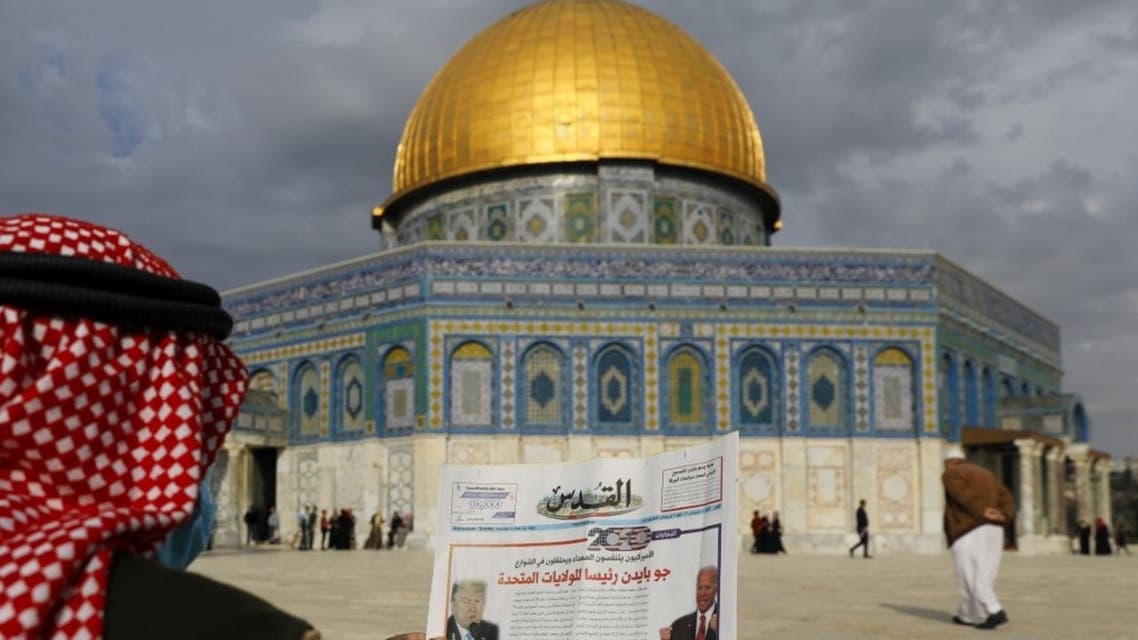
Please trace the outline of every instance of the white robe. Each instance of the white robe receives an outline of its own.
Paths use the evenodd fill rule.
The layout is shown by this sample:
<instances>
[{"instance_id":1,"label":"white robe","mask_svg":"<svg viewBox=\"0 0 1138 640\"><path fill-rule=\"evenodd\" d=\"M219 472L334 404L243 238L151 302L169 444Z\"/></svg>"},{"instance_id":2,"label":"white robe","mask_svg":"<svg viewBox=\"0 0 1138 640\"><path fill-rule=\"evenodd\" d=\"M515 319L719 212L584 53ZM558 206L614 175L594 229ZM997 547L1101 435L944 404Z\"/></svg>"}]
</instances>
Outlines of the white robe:
<instances>
[{"instance_id":1,"label":"white robe","mask_svg":"<svg viewBox=\"0 0 1138 640\"><path fill-rule=\"evenodd\" d=\"M956 540L951 547L959 588L959 603L957 615L962 621L972 624L978 624L1003 609L993 589L1000 565L1004 543L1004 530L1000 525L985 524L970 531Z\"/></svg>"}]
</instances>

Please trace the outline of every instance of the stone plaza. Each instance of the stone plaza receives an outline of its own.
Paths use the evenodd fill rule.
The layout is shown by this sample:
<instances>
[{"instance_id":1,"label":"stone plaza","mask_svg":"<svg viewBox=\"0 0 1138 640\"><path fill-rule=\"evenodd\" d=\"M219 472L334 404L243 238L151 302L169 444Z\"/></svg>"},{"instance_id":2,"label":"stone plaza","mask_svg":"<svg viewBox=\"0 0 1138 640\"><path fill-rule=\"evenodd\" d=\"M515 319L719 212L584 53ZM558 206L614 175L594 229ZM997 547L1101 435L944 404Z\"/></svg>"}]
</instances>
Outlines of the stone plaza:
<instances>
[{"instance_id":1,"label":"stone plaza","mask_svg":"<svg viewBox=\"0 0 1138 640\"><path fill-rule=\"evenodd\" d=\"M987 633L952 625L951 618L957 597L950 555L944 554L884 554L868 560L837 555L803 554L776 557L744 555L739 561L739 639L846 638L969 638ZM205 554L191 566L192 570L249 590L316 625L328 640L371 640L421 628L426 619L433 555L425 551L367 551L309 552L256 548L242 551L226 550ZM1025 639L1058 638L1138 638L1138 557L1087 557L1071 555L1028 556L1006 553L996 588L1012 622L992 633L995 637Z\"/></svg>"}]
</instances>

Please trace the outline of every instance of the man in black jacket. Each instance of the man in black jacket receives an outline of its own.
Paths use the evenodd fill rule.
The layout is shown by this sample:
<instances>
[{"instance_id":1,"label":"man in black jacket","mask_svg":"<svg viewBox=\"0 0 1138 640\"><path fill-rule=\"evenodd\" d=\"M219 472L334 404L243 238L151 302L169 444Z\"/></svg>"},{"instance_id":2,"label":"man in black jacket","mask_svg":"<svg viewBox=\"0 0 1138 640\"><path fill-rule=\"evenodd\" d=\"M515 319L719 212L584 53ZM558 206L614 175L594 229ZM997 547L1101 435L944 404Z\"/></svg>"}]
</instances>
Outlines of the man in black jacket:
<instances>
[{"instance_id":1,"label":"man in black jacket","mask_svg":"<svg viewBox=\"0 0 1138 640\"><path fill-rule=\"evenodd\" d=\"M859 507L856 512L857 530L859 537L859 542L848 550L852 559L857 548L862 547L864 558L871 558L868 551L869 529L869 520L865 508L867 502L863 499L859 501Z\"/></svg>"}]
</instances>

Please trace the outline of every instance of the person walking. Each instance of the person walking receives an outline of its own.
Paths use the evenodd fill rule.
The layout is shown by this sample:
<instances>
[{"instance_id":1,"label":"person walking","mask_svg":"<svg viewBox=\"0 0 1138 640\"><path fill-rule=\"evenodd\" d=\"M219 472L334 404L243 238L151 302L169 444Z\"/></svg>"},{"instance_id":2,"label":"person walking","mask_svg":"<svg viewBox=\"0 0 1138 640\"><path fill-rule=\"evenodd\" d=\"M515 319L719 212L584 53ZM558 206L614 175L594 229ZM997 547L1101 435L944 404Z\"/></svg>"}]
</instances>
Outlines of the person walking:
<instances>
[{"instance_id":1,"label":"person walking","mask_svg":"<svg viewBox=\"0 0 1138 640\"><path fill-rule=\"evenodd\" d=\"M1115 529L1115 536L1116 552L1119 556L1124 552L1128 555L1132 555L1127 546L1127 534L1124 525L1118 524Z\"/></svg>"},{"instance_id":2,"label":"person walking","mask_svg":"<svg viewBox=\"0 0 1138 640\"><path fill-rule=\"evenodd\" d=\"M326 508L325 510L321 510L320 520L321 542L321 550L327 550L328 538L331 525Z\"/></svg>"},{"instance_id":3,"label":"person walking","mask_svg":"<svg viewBox=\"0 0 1138 640\"><path fill-rule=\"evenodd\" d=\"M849 549L849 557L854 557L855 552L860 546L863 550L863 556L866 560L870 558L868 545L869 537L869 519L865 508L866 500L862 499L856 512L856 521L857 533L860 541Z\"/></svg>"},{"instance_id":4,"label":"person walking","mask_svg":"<svg viewBox=\"0 0 1138 640\"><path fill-rule=\"evenodd\" d=\"M751 520L750 525L754 540L751 549L751 554L758 554L760 549L759 542L760 544L761 521L760 514L757 510L753 512L753 516Z\"/></svg>"},{"instance_id":5,"label":"person walking","mask_svg":"<svg viewBox=\"0 0 1138 640\"><path fill-rule=\"evenodd\" d=\"M267 539L270 544L280 544L279 532L280 522L280 517L274 506L270 506L269 509L266 523L267 525Z\"/></svg>"},{"instance_id":6,"label":"person walking","mask_svg":"<svg viewBox=\"0 0 1138 640\"><path fill-rule=\"evenodd\" d=\"M1079 520L1077 525L1079 541L1079 555L1090 555L1091 543L1091 539L1092 527L1084 520Z\"/></svg>"},{"instance_id":7,"label":"person walking","mask_svg":"<svg viewBox=\"0 0 1138 640\"><path fill-rule=\"evenodd\" d=\"M254 542L256 526L260 518L256 509L252 506L250 506L245 513L243 517L244 524L246 525L246 546L249 546Z\"/></svg>"},{"instance_id":8,"label":"person walking","mask_svg":"<svg viewBox=\"0 0 1138 640\"><path fill-rule=\"evenodd\" d=\"M773 511L770 525L770 553L775 554L788 554L782 542L782 534L783 532L778 511Z\"/></svg>"},{"instance_id":9,"label":"person walking","mask_svg":"<svg viewBox=\"0 0 1138 640\"><path fill-rule=\"evenodd\" d=\"M1008 622L1008 618L994 591L994 583L999 569L1004 543L1004 524L1014 517L1014 499L1009 490L988 470L965 461L964 451L958 446L952 446L946 451L942 479L945 490L945 532L952 555L959 589L959 604L952 622L984 629L993 629Z\"/></svg>"}]
</instances>

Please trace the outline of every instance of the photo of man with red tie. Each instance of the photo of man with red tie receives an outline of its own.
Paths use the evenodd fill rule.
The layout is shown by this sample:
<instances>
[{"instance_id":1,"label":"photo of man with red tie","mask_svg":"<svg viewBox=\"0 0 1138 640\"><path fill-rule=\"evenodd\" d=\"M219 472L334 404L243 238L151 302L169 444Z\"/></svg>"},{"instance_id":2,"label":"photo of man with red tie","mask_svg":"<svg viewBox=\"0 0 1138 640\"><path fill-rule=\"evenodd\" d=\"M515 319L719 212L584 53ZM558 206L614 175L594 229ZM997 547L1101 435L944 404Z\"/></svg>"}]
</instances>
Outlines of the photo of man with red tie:
<instances>
[{"instance_id":1,"label":"photo of man with red tie","mask_svg":"<svg viewBox=\"0 0 1138 640\"><path fill-rule=\"evenodd\" d=\"M717 567L710 566L699 569L695 590L697 609L693 612L676 619L671 626L660 629L660 640L718 640L718 616L719 612L718 593L719 572Z\"/></svg>"}]
</instances>

